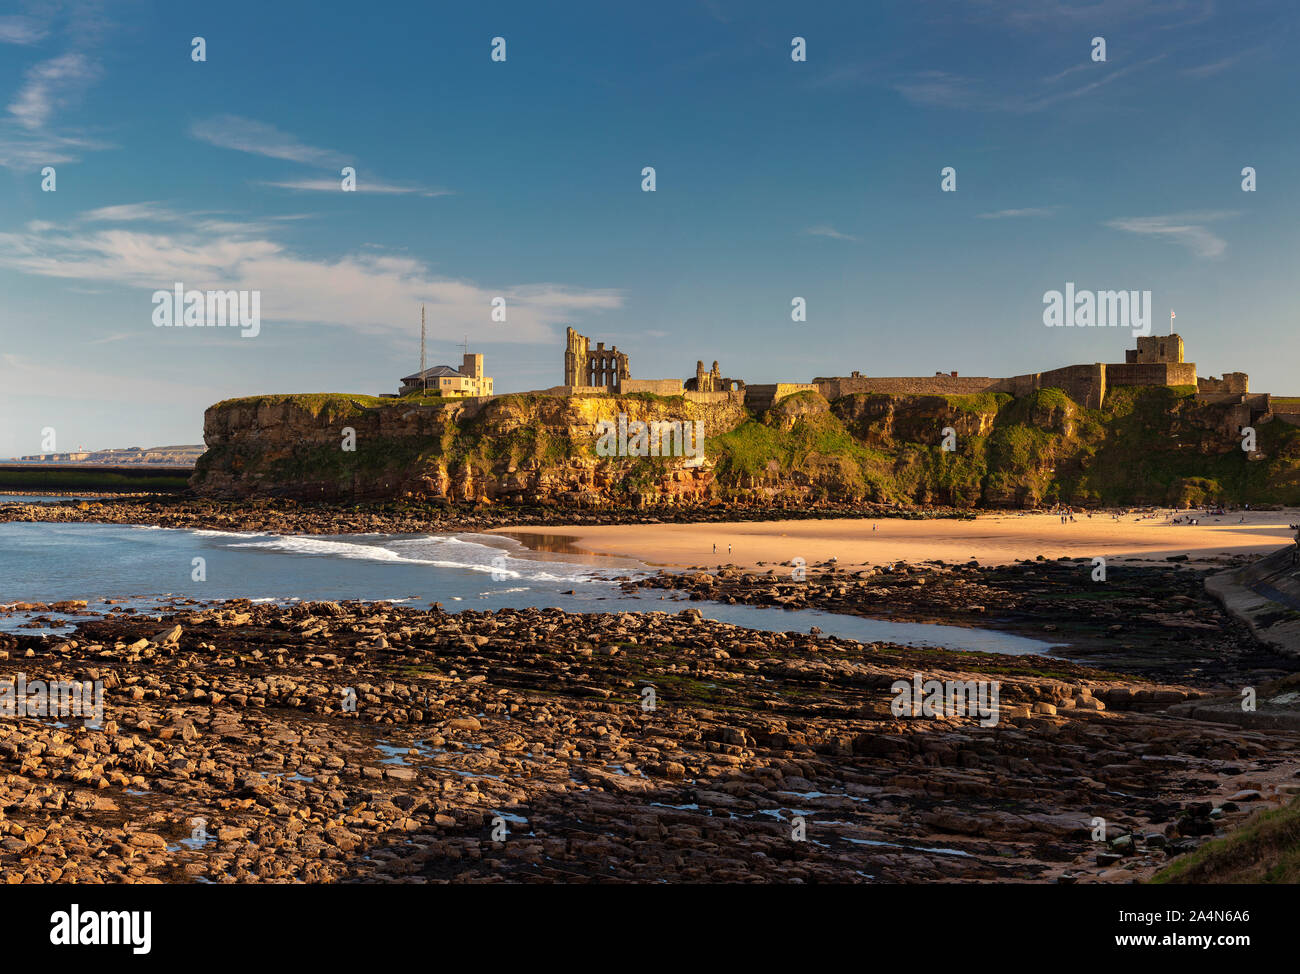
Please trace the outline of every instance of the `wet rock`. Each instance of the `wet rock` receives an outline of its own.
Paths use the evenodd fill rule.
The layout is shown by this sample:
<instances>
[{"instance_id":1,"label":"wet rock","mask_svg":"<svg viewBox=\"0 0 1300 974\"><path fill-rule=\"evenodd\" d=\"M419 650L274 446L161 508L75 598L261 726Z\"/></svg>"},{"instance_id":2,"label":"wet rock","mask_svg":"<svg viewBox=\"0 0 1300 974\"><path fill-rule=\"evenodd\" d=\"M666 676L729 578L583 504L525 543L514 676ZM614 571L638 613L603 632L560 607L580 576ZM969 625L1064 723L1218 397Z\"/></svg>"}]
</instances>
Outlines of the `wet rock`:
<instances>
[{"instance_id":1,"label":"wet rock","mask_svg":"<svg viewBox=\"0 0 1300 974\"><path fill-rule=\"evenodd\" d=\"M62 639L4 634L0 672L58 661L67 669L107 671L104 656L136 645L155 654L146 664L120 665L120 679L105 694L115 727L98 732L29 720L0 727L0 833L30 868L67 871L66 881L424 882L537 880L855 882L1040 880L1063 870L1075 881L1127 881L1151 868L1134 847L1157 850L1164 822L1175 846L1214 833L1220 753L1231 753L1231 781L1256 785L1295 749L1286 737L1231 727L1207 736L1202 725L1166 714L1155 701L1164 684L1139 684L1126 708L1092 708L1120 684L1103 671L1036 658L985 657L879 643L868 646L815 633L760 633L677 613L574 614L542 609L444 612L381 604L317 603L286 608L236 601L179 610L162 619L119 617L87 620ZM986 728L971 715L902 719L891 712L891 684L918 671L942 680L997 679L1001 689L999 722ZM1128 855L1097 864L1092 812L1108 818L1109 855ZM791 843L789 822L803 815L817 843ZM657 709L642 710L641 687L656 687ZM1238 813L1223 801L1217 827L1232 827ZM190 839L196 817L206 820L207 842ZM924 588L938 589L945 575L928 569ZM355 710L342 708L342 688L355 690ZM493 839L498 820L508 827L507 841ZM1119 791L1136 797L1115 809ZM176 641L152 639L179 628Z\"/></svg>"}]
</instances>

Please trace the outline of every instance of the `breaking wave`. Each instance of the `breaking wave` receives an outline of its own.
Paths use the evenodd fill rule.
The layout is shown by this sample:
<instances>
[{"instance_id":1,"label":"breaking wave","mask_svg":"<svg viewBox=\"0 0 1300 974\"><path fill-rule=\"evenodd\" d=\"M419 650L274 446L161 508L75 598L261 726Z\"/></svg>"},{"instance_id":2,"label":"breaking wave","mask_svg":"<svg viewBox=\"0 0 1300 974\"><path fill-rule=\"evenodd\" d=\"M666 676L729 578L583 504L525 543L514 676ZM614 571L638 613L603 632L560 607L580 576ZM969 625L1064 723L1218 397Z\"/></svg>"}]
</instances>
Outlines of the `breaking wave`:
<instances>
[{"instance_id":1,"label":"breaking wave","mask_svg":"<svg viewBox=\"0 0 1300 974\"><path fill-rule=\"evenodd\" d=\"M433 535L411 538L375 535L375 542L362 542L310 536L262 534L231 534L223 536L249 539L223 546L228 548L274 551L305 556L326 557L385 563L419 564L488 574L498 581L513 580L558 583L598 583L607 581L613 574L627 574L626 568L615 571L568 563L515 556L504 545L520 547L517 542L492 536L493 545L474 540L474 536ZM196 536L221 537L223 532L195 531Z\"/></svg>"}]
</instances>

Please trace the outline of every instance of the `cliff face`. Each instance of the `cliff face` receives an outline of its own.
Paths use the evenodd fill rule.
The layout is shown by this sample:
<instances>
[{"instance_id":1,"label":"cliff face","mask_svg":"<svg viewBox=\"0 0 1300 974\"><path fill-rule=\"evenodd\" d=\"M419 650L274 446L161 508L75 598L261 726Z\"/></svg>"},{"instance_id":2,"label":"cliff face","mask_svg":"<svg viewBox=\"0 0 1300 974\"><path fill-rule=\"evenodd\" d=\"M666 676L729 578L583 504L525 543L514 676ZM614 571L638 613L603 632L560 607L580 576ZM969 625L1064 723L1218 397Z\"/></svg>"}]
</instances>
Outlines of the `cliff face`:
<instances>
[{"instance_id":1,"label":"cliff face","mask_svg":"<svg viewBox=\"0 0 1300 974\"><path fill-rule=\"evenodd\" d=\"M799 393L756 417L734 401L704 404L646 394L605 397L502 396L484 403L336 395L254 397L211 406L204 419L208 450L198 464L191 486L202 495L235 497L280 496L322 500L412 498L421 500L636 507L721 502L758 505L874 502L1010 508L1060 502L1085 505L1228 503L1300 503L1300 429L1275 421L1258 425L1258 451L1249 457L1241 450L1234 409L1167 388L1113 390L1102 409L1085 409L1054 388L1019 397L989 393L967 396L849 394L830 403L815 393ZM621 413L629 423L700 422L707 438L704 457L597 456L598 422L617 423ZM347 429L355 433L355 450L343 449Z\"/></svg>"},{"instance_id":2,"label":"cliff face","mask_svg":"<svg viewBox=\"0 0 1300 974\"><path fill-rule=\"evenodd\" d=\"M192 486L201 495L234 497L275 496L322 500L411 498L479 503L500 501L598 506L611 503L635 506L708 500L714 487L713 464L688 457L597 456L599 423L654 423L698 423L705 438L729 431L749 418L743 407L731 402L701 404L656 396L503 396L484 403L430 400L393 400L359 396L259 396L217 404L206 411L204 436L209 449L197 464ZM355 450L344 449L347 430L353 431Z\"/></svg>"}]
</instances>

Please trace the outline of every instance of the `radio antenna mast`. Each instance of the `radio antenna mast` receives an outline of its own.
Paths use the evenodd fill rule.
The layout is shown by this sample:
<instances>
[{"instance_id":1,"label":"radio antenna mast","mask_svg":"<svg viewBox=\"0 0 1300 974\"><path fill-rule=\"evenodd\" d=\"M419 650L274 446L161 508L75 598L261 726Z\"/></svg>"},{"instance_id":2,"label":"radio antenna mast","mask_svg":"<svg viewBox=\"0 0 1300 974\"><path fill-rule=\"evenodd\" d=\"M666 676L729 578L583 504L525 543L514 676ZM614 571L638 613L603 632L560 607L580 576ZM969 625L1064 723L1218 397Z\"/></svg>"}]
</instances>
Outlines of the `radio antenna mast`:
<instances>
[{"instance_id":1,"label":"radio antenna mast","mask_svg":"<svg viewBox=\"0 0 1300 974\"><path fill-rule=\"evenodd\" d=\"M427 396L427 383L425 350L425 307L422 303L421 310L421 333L420 356L420 371L423 389L423 393Z\"/></svg>"}]
</instances>

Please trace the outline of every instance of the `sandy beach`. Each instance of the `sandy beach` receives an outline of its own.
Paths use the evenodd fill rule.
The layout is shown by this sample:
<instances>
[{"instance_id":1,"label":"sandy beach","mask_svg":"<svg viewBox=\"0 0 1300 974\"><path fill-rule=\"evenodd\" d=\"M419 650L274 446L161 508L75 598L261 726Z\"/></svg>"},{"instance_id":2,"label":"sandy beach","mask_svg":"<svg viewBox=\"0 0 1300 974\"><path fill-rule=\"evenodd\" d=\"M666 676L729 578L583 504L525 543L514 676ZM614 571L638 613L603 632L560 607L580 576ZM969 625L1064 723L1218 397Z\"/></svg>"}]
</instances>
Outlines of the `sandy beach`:
<instances>
[{"instance_id":1,"label":"sandy beach","mask_svg":"<svg viewBox=\"0 0 1300 974\"><path fill-rule=\"evenodd\" d=\"M937 559L952 563L976 559L982 564L1007 564L1020 559L1103 556L1109 560L1156 559L1185 554L1193 562L1233 555L1270 553L1294 540L1290 525L1300 521L1300 511L1289 509L1275 512L1233 512L1224 516L1200 515L1198 524L1189 524L1187 512L1131 513L1115 519L1113 514L1074 515L1075 521L1062 523L1059 514L986 513L972 520L841 519L724 523L598 526L522 527L495 530L542 550L566 550L633 558L654 566L686 568L730 564L745 567L783 564L800 557L810 566L836 557L842 568Z\"/></svg>"}]
</instances>

